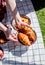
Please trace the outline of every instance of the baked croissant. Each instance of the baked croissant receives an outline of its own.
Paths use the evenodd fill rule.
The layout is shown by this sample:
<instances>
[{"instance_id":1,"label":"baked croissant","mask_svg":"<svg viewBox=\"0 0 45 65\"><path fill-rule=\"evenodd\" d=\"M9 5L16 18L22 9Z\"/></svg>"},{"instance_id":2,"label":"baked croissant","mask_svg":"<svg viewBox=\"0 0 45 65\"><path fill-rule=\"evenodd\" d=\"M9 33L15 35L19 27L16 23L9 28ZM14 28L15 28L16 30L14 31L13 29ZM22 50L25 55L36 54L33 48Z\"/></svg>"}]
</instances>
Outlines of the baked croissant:
<instances>
[{"instance_id":1,"label":"baked croissant","mask_svg":"<svg viewBox=\"0 0 45 65\"><path fill-rule=\"evenodd\" d=\"M27 35L30 41L34 42L34 40L35 42L37 37L35 31L33 29L23 25L21 25L18 27L18 31Z\"/></svg>"},{"instance_id":2,"label":"baked croissant","mask_svg":"<svg viewBox=\"0 0 45 65\"><path fill-rule=\"evenodd\" d=\"M27 46L30 46L31 45L31 41L29 40L28 36L20 32L18 34L18 40L23 44Z\"/></svg>"}]
</instances>

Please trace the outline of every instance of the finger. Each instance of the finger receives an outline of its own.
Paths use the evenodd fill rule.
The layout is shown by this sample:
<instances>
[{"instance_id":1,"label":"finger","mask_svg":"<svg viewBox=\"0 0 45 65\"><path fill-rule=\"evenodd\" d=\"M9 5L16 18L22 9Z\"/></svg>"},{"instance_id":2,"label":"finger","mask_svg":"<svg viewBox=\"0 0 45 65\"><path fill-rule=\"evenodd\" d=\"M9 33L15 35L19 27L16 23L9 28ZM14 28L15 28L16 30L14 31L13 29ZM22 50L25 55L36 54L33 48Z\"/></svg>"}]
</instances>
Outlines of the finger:
<instances>
[{"instance_id":1,"label":"finger","mask_svg":"<svg viewBox=\"0 0 45 65\"><path fill-rule=\"evenodd\" d=\"M30 28L31 28L33 27L29 27L31 26L26 23L23 23L21 24Z\"/></svg>"},{"instance_id":2,"label":"finger","mask_svg":"<svg viewBox=\"0 0 45 65\"><path fill-rule=\"evenodd\" d=\"M12 41L17 42L19 41L15 38L10 37L12 38L9 39Z\"/></svg>"},{"instance_id":3,"label":"finger","mask_svg":"<svg viewBox=\"0 0 45 65\"><path fill-rule=\"evenodd\" d=\"M19 21L17 19L16 21L16 25L20 25Z\"/></svg>"},{"instance_id":4,"label":"finger","mask_svg":"<svg viewBox=\"0 0 45 65\"><path fill-rule=\"evenodd\" d=\"M16 34L12 33L11 34L12 37L16 38Z\"/></svg>"},{"instance_id":5,"label":"finger","mask_svg":"<svg viewBox=\"0 0 45 65\"><path fill-rule=\"evenodd\" d=\"M18 27L16 26L13 28L18 31Z\"/></svg>"},{"instance_id":6,"label":"finger","mask_svg":"<svg viewBox=\"0 0 45 65\"><path fill-rule=\"evenodd\" d=\"M12 35L10 35L8 39L9 40L14 41L14 42L19 40L15 37L16 38L12 37Z\"/></svg>"},{"instance_id":7,"label":"finger","mask_svg":"<svg viewBox=\"0 0 45 65\"><path fill-rule=\"evenodd\" d=\"M29 26L31 25L26 24L26 26L32 29L33 28Z\"/></svg>"},{"instance_id":8,"label":"finger","mask_svg":"<svg viewBox=\"0 0 45 65\"><path fill-rule=\"evenodd\" d=\"M12 34L12 36L13 38L18 40L17 35L16 34Z\"/></svg>"}]
</instances>

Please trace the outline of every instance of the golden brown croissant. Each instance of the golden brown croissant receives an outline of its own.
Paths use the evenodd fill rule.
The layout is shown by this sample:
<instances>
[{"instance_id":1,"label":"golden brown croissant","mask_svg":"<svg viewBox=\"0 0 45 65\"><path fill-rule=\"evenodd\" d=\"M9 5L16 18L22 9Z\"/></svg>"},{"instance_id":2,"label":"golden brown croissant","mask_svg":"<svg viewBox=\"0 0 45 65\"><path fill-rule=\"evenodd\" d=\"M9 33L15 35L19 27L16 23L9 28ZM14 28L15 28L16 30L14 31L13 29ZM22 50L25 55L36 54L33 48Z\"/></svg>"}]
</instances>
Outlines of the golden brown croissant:
<instances>
[{"instance_id":1,"label":"golden brown croissant","mask_svg":"<svg viewBox=\"0 0 45 65\"><path fill-rule=\"evenodd\" d=\"M35 41L37 37L35 31L31 28L25 26L24 30L25 28L25 34L28 35L29 39L33 42Z\"/></svg>"},{"instance_id":2,"label":"golden brown croissant","mask_svg":"<svg viewBox=\"0 0 45 65\"><path fill-rule=\"evenodd\" d=\"M30 39L33 43L35 41L37 37L35 31L33 29L26 26L21 25L18 27L18 31L25 34L29 37L29 41Z\"/></svg>"},{"instance_id":3,"label":"golden brown croissant","mask_svg":"<svg viewBox=\"0 0 45 65\"><path fill-rule=\"evenodd\" d=\"M29 40L28 36L24 34L19 32L18 34L18 38L21 43L27 46L30 46L31 45L31 41Z\"/></svg>"},{"instance_id":4,"label":"golden brown croissant","mask_svg":"<svg viewBox=\"0 0 45 65\"><path fill-rule=\"evenodd\" d=\"M26 33L31 41L34 42L35 42L37 37L35 31L32 30L32 31Z\"/></svg>"}]
</instances>

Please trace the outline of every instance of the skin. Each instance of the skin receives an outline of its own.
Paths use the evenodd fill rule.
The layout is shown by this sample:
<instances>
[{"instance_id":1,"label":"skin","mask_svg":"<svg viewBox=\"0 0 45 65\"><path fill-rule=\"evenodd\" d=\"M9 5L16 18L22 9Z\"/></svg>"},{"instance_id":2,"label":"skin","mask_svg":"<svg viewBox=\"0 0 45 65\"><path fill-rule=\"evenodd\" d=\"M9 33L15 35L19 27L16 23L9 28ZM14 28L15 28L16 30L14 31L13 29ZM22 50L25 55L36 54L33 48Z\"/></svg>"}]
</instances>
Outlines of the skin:
<instances>
[{"instance_id":1,"label":"skin","mask_svg":"<svg viewBox=\"0 0 45 65\"><path fill-rule=\"evenodd\" d=\"M16 6L16 1L14 0L4 0L6 1L5 5L6 5L6 3L9 8L12 14L13 18L12 23L14 19L15 23L16 21L16 26L22 25L30 27L29 25L21 21L21 19L20 15ZM17 36L13 33L11 32L8 38L10 40L15 41L13 42L18 41ZM1 22L0 24L0 28L5 32L7 29ZM14 12L14 10L15 10L15 11Z\"/></svg>"}]
</instances>

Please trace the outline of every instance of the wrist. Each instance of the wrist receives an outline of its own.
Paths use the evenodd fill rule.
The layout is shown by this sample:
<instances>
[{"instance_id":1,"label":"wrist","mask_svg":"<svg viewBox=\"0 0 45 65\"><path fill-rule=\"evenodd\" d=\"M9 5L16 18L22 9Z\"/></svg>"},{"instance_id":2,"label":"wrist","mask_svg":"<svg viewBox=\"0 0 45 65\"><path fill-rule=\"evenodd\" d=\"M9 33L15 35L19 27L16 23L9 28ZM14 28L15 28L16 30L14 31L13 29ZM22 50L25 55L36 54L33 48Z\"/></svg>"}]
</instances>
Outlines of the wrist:
<instances>
[{"instance_id":1,"label":"wrist","mask_svg":"<svg viewBox=\"0 0 45 65\"><path fill-rule=\"evenodd\" d=\"M7 38L8 38L10 34L12 29L11 28L7 28L7 30L5 32Z\"/></svg>"}]
</instances>

